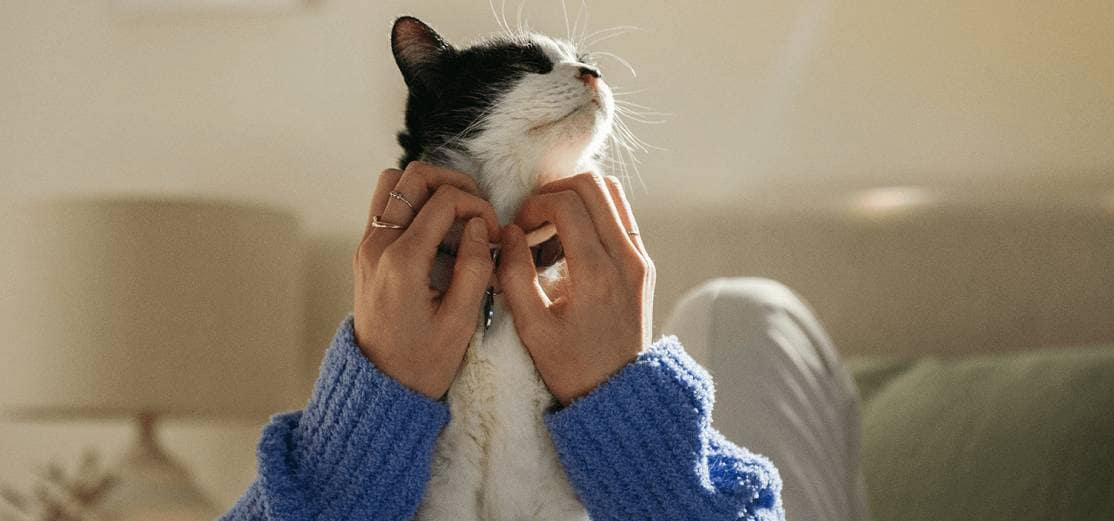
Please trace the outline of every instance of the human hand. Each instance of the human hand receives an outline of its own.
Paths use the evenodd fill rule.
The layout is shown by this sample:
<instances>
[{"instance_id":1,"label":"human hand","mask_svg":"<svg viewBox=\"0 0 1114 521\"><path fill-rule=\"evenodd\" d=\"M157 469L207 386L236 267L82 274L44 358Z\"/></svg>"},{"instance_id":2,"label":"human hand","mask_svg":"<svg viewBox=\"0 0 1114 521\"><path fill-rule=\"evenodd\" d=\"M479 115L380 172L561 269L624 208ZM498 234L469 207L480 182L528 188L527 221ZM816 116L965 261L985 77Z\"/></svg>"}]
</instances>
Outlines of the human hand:
<instances>
[{"instance_id":1,"label":"human hand","mask_svg":"<svg viewBox=\"0 0 1114 521\"><path fill-rule=\"evenodd\" d=\"M547 184L523 203L515 223L504 228L498 277L518 333L548 389L563 406L588 393L635 358L649 343L652 325L652 302L655 277L654 267L638 234L634 217L617 178L582 174ZM538 281L536 270L523 230L534 230L546 223L554 224L566 256L569 278L552 289L553 295L547 294Z\"/></svg>"},{"instance_id":2,"label":"human hand","mask_svg":"<svg viewBox=\"0 0 1114 521\"><path fill-rule=\"evenodd\" d=\"M412 162L402 171L392 169L382 172L372 199L368 224L353 260L355 280L354 325L356 340L364 354L382 371L405 386L436 400L446 393L458 370L477 323L483 298L493 270L488 238L497 239L501 232L494 210L488 202L480 198L475 182L464 174L421 162ZM467 219L457 252L450 285L443 294L430 286L430 274L438 248L454 223ZM376 215L384 222L402 225L401 229L377 226L372 221ZM406 201L391 196L392 190L402 195Z\"/></svg>"}]
</instances>

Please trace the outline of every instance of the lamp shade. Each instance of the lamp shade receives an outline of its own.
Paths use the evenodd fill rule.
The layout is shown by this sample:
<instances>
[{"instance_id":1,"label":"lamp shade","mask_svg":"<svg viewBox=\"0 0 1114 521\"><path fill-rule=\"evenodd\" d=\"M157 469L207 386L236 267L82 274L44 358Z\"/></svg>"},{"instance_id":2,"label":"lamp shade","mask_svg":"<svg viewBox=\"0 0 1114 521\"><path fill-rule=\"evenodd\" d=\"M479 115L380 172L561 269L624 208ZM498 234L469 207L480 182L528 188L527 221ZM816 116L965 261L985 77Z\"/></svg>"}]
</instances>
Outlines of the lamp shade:
<instances>
[{"instance_id":1,"label":"lamp shade","mask_svg":"<svg viewBox=\"0 0 1114 521\"><path fill-rule=\"evenodd\" d=\"M200 201L118 199L114 200L62 200L22 204L0 212L0 411L19 414L104 415L147 413L162 415L262 415L292 406L299 376L300 292L300 249L296 218L283 212L253 206Z\"/></svg>"}]
</instances>

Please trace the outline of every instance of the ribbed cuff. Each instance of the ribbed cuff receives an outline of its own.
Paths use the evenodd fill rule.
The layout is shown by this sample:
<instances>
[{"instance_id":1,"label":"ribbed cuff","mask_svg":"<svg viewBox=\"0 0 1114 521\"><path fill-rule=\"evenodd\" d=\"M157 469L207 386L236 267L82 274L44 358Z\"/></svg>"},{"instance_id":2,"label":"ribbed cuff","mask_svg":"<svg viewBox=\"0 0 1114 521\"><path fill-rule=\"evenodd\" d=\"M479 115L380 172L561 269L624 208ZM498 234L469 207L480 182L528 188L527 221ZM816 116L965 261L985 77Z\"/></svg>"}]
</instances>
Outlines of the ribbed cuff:
<instances>
[{"instance_id":1,"label":"ribbed cuff","mask_svg":"<svg viewBox=\"0 0 1114 521\"><path fill-rule=\"evenodd\" d=\"M325 356L312 398L304 411L275 416L265 430L259 449L260 477L268 499L268 510L279 508L299 519L340 519L366 516L374 504L376 519L405 519L413 514L428 482L430 461L437 436L449 419L448 406L406 388L380 371L365 357L355 340L352 318L348 317L340 326Z\"/></svg>"},{"instance_id":2,"label":"ribbed cuff","mask_svg":"<svg viewBox=\"0 0 1114 521\"><path fill-rule=\"evenodd\" d=\"M731 445L727 460L720 458L722 440L710 426L714 395L711 378L705 370L687 355L675 337L665 337L587 396L558 411L547 414L545 420L569 479L595 520L601 512L612 515L606 519L718 519L753 518L747 510L777 501L759 497L777 491L779 479L767 462ZM729 459L734 469L722 468Z\"/></svg>"}]
</instances>

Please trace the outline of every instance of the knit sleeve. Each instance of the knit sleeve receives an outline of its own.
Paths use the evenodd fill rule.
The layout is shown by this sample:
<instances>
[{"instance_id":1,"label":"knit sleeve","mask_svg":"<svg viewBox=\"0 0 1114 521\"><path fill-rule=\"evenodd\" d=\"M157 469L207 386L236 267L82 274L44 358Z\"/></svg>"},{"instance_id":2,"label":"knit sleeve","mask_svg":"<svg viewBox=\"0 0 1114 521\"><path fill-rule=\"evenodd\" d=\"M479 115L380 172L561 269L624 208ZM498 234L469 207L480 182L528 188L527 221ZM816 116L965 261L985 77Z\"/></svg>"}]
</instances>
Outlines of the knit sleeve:
<instances>
[{"instance_id":1,"label":"knit sleeve","mask_svg":"<svg viewBox=\"0 0 1114 521\"><path fill-rule=\"evenodd\" d=\"M258 448L258 478L230 512L221 520L316 521L359 519L394 520L410 519L416 511L429 478L431 458L437 436L450 417L447 406L408 389L378 370L363 354L355 340L351 316L342 323L325 356L312 398L304 410L275 416L264 429Z\"/></svg>"},{"instance_id":2,"label":"knit sleeve","mask_svg":"<svg viewBox=\"0 0 1114 521\"><path fill-rule=\"evenodd\" d=\"M566 472L594 521L642 519L647 520L736 520L769 521L785 519L780 496L781 480L772 462L731 443L710 426L714 391L709 374L686 354L675 337L665 337L598 388L566 408L546 415L546 422Z\"/></svg>"}]
</instances>

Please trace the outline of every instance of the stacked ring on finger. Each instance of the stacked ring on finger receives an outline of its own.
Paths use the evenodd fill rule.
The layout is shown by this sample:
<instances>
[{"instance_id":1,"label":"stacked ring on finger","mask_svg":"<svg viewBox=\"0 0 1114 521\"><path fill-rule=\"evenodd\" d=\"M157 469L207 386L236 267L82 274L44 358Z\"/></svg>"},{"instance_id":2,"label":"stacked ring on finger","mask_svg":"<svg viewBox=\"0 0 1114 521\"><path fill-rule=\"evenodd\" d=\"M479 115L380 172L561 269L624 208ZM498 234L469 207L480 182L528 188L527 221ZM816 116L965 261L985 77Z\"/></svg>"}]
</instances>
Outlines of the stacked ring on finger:
<instances>
[{"instance_id":1,"label":"stacked ring on finger","mask_svg":"<svg viewBox=\"0 0 1114 521\"><path fill-rule=\"evenodd\" d=\"M379 214L372 216L370 225L375 228L396 229L401 230L405 230L407 226L386 221L385 222Z\"/></svg>"},{"instance_id":2,"label":"stacked ring on finger","mask_svg":"<svg viewBox=\"0 0 1114 521\"><path fill-rule=\"evenodd\" d=\"M412 210L416 211L414 204L409 201L401 192L395 190L389 191L389 196L402 202Z\"/></svg>"}]
</instances>

